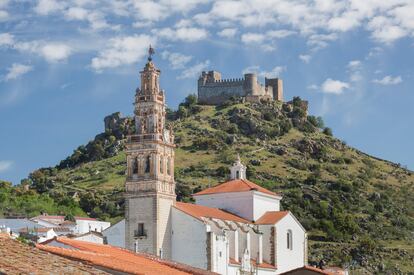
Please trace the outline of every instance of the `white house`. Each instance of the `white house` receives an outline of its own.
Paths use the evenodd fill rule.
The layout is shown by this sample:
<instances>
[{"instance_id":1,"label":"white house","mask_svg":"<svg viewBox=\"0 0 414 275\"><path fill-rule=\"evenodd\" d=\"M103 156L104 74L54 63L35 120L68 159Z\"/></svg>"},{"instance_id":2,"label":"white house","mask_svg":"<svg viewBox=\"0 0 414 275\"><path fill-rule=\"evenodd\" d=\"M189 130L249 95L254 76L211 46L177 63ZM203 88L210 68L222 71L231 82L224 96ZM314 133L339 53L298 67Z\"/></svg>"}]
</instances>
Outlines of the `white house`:
<instances>
[{"instance_id":1,"label":"white house","mask_svg":"<svg viewBox=\"0 0 414 275\"><path fill-rule=\"evenodd\" d=\"M71 239L83 241L95 243L102 244L104 244L104 239L103 234L95 231L91 231L86 233L72 237Z\"/></svg>"},{"instance_id":2,"label":"white house","mask_svg":"<svg viewBox=\"0 0 414 275\"><path fill-rule=\"evenodd\" d=\"M53 216L45 214L43 215L37 216L31 219L31 220L36 222L40 225L46 227L65 227L70 229L72 234L83 234L92 231L101 232L110 226L110 222L100 221L94 218L84 217L75 217L75 222L65 220L65 216Z\"/></svg>"},{"instance_id":3,"label":"white house","mask_svg":"<svg viewBox=\"0 0 414 275\"><path fill-rule=\"evenodd\" d=\"M125 219L122 219L122 220L108 228L103 231L102 232L102 233L104 237L104 243L114 246L125 248Z\"/></svg>"}]
</instances>

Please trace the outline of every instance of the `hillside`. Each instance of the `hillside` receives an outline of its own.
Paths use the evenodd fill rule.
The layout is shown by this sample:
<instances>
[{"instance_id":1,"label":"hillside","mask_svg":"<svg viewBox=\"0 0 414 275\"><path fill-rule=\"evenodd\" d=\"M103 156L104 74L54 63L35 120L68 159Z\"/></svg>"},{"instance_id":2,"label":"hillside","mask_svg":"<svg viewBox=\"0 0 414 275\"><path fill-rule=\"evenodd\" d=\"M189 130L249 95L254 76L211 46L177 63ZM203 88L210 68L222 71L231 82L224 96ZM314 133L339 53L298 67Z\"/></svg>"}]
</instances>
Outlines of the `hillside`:
<instances>
[{"instance_id":1,"label":"hillside","mask_svg":"<svg viewBox=\"0 0 414 275\"><path fill-rule=\"evenodd\" d=\"M361 273L366 272L404 274L414 270L414 173L388 161L378 159L352 148L332 136L332 131L324 126L322 119L307 115L307 103L296 97L290 104L279 102L256 104L235 101L227 102L221 106L206 106L196 105L194 97L189 96L176 112L169 110L168 118L175 132L177 148L175 172L178 200L190 201L192 193L225 180L228 174L228 168L239 153L243 162L248 166L248 179L283 195L282 208L291 210L309 232L310 246L310 263L324 260L327 264L350 265ZM122 195L126 166L123 142L125 135L133 130L132 119L122 119L115 113L110 119L105 131L88 144L77 148L72 155L53 168L42 168L35 171L17 187L19 194L7 187L10 195L17 198L31 192L31 196L40 196L51 200L47 209L43 209L42 205L30 206L15 204L4 208L4 188L0 189L0 205L6 214L23 214L45 211L52 213L82 213L112 221L119 220L123 214L123 200Z\"/></svg>"}]
</instances>

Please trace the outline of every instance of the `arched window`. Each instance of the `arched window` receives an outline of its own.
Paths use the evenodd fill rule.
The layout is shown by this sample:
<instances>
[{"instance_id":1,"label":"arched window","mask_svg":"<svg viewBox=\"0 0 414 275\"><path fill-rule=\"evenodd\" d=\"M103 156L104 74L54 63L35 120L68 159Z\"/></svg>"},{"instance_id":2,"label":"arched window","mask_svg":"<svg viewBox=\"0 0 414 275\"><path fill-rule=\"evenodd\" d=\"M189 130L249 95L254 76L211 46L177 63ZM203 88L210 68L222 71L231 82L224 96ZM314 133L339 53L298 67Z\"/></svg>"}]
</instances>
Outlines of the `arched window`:
<instances>
[{"instance_id":1,"label":"arched window","mask_svg":"<svg viewBox=\"0 0 414 275\"><path fill-rule=\"evenodd\" d=\"M145 173L149 173L150 171L150 160L151 160L150 156L148 156L146 157L145 168Z\"/></svg>"},{"instance_id":2,"label":"arched window","mask_svg":"<svg viewBox=\"0 0 414 275\"><path fill-rule=\"evenodd\" d=\"M171 166L170 168L171 164L170 157L168 157L167 162L167 169L166 167L167 171L167 174L170 175L171 173Z\"/></svg>"},{"instance_id":3,"label":"arched window","mask_svg":"<svg viewBox=\"0 0 414 275\"><path fill-rule=\"evenodd\" d=\"M287 248L291 250L293 249L293 241L292 230L289 229L287 232Z\"/></svg>"},{"instance_id":4,"label":"arched window","mask_svg":"<svg viewBox=\"0 0 414 275\"><path fill-rule=\"evenodd\" d=\"M138 174L138 159L136 158L132 160L132 172L134 175Z\"/></svg>"},{"instance_id":5,"label":"arched window","mask_svg":"<svg viewBox=\"0 0 414 275\"><path fill-rule=\"evenodd\" d=\"M163 166L163 158L164 157L160 156L160 165L159 163L160 167L160 173L163 174L163 169L164 171Z\"/></svg>"},{"instance_id":6,"label":"arched window","mask_svg":"<svg viewBox=\"0 0 414 275\"><path fill-rule=\"evenodd\" d=\"M238 169L236 172L236 179L240 179L240 172Z\"/></svg>"}]
</instances>

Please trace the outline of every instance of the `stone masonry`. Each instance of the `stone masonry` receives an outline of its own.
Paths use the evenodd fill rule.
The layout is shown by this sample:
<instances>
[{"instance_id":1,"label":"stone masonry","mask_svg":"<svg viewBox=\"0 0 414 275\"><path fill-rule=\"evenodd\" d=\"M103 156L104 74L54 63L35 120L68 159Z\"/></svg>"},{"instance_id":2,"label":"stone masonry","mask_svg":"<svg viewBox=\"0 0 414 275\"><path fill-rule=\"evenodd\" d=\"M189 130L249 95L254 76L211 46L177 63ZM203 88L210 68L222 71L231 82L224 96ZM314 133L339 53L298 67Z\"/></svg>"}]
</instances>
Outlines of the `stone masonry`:
<instances>
[{"instance_id":1,"label":"stone masonry","mask_svg":"<svg viewBox=\"0 0 414 275\"><path fill-rule=\"evenodd\" d=\"M257 80L257 75L253 73L244 74L244 77L239 79L222 79L220 73L216 71L210 71L206 72L204 71L199 78L198 83L198 102L201 104L218 105L231 98L243 98L247 101L252 102L257 102L261 100L273 101L274 100L283 101L283 83L281 79L277 78L265 78L265 84L263 85Z\"/></svg>"}]
</instances>

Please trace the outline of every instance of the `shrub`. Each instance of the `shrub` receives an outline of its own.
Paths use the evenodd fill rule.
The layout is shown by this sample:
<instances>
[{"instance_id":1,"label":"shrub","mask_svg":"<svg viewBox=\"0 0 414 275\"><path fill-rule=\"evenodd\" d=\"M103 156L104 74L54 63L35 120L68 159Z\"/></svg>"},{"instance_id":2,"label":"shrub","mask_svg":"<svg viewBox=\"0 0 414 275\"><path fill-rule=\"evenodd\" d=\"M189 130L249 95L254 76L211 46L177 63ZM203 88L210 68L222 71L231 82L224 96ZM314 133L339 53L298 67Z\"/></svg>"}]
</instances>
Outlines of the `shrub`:
<instances>
[{"instance_id":1,"label":"shrub","mask_svg":"<svg viewBox=\"0 0 414 275\"><path fill-rule=\"evenodd\" d=\"M327 127L325 127L323 131L324 134L328 136L333 136L333 134L331 128Z\"/></svg>"}]
</instances>

